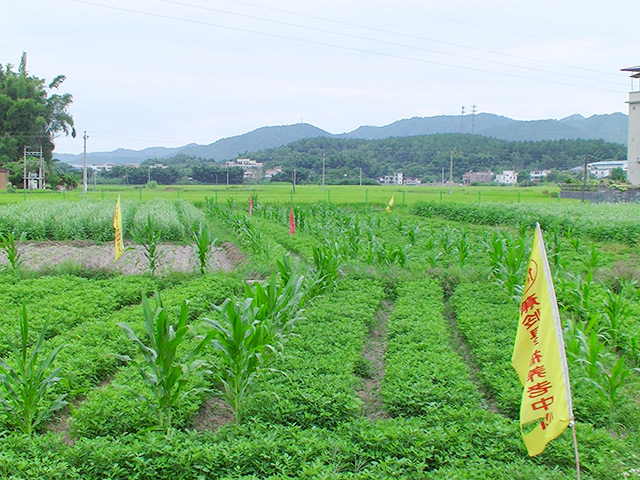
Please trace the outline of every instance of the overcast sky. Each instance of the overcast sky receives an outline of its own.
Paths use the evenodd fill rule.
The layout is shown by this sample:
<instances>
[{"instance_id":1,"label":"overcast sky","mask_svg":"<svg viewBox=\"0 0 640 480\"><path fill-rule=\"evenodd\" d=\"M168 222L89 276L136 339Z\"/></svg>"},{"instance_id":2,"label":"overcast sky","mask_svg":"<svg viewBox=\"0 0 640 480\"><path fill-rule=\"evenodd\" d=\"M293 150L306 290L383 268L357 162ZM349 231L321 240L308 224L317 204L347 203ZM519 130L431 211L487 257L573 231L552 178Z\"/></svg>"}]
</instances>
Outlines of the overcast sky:
<instances>
[{"instance_id":1,"label":"overcast sky","mask_svg":"<svg viewBox=\"0 0 640 480\"><path fill-rule=\"evenodd\" d=\"M174 147L191 143L206 144L265 126L309 123L334 134L351 131L362 125L384 125L415 116L460 115L463 105L466 114L486 112L524 120L626 112L630 77L619 69L640 64L639 0L538 0L534 2L507 0L269 0L31 0L27 1L1 0L0 64L18 65L22 52L27 52L29 74L51 81L59 73L68 77L59 90L74 95L71 110L79 136L56 139L57 153L82 153L82 132L87 131L89 152L157 146Z\"/></svg>"}]
</instances>

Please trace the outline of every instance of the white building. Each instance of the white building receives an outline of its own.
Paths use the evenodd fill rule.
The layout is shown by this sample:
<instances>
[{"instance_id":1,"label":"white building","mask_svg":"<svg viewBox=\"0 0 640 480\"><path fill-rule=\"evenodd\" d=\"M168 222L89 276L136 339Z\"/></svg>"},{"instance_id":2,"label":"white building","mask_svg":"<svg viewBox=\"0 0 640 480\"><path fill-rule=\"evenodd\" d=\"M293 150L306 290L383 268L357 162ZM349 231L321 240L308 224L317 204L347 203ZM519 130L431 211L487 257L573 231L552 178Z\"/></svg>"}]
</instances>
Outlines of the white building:
<instances>
[{"instance_id":1,"label":"white building","mask_svg":"<svg viewBox=\"0 0 640 480\"><path fill-rule=\"evenodd\" d=\"M276 168L271 169L267 169L264 173L264 178L270 181L272 177L280 173L282 173L283 169L279 166L274 167Z\"/></svg>"},{"instance_id":2,"label":"white building","mask_svg":"<svg viewBox=\"0 0 640 480\"><path fill-rule=\"evenodd\" d=\"M530 180L533 182L538 183L544 179L550 172L550 170L541 170L539 171L531 171L530 174Z\"/></svg>"},{"instance_id":3,"label":"white building","mask_svg":"<svg viewBox=\"0 0 640 480\"><path fill-rule=\"evenodd\" d=\"M263 164L259 163L254 160L247 158L239 158L234 161L229 161L225 162L225 167L229 168L238 167L243 169L243 178L249 180L256 180L262 177Z\"/></svg>"},{"instance_id":4,"label":"white building","mask_svg":"<svg viewBox=\"0 0 640 480\"><path fill-rule=\"evenodd\" d=\"M616 168L621 168L623 171L628 172L628 161L603 161L601 162L592 162L587 165L588 171L590 176L597 179L601 179L610 176L612 171Z\"/></svg>"},{"instance_id":5,"label":"white building","mask_svg":"<svg viewBox=\"0 0 640 480\"><path fill-rule=\"evenodd\" d=\"M395 173L391 175L387 175L379 179L379 183L385 184L385 185L389 184L396 185L403 185L404 183L404 177L403 173Z\"/></svg>"},{"instance_id":6,"label":"white building","mask_svg":"<svg viewBox=\"0 0 640 480\"><path fill-rule=\"evenodd\" d=\"M629 106L628 125L628 152L627 156L628 164L628 172L627 177L629 182L634 185L640 185L640 66L636 66L623 69L621 70L631 72L631 89L628 102ZM638 88L634 91L634 80L638 78Z\"/></svg>"},{"instance_id":7,"label":"white building","mask_svg":"<svg viewBox=\"0 0 640 480\"><path fill-rule=\"evenodd\" d=\"M496 174L495 178L495 182L503 184L516 184L518 179L518 173L514 170L506 170L500 174Z\"/></svg>"}]
</instances>

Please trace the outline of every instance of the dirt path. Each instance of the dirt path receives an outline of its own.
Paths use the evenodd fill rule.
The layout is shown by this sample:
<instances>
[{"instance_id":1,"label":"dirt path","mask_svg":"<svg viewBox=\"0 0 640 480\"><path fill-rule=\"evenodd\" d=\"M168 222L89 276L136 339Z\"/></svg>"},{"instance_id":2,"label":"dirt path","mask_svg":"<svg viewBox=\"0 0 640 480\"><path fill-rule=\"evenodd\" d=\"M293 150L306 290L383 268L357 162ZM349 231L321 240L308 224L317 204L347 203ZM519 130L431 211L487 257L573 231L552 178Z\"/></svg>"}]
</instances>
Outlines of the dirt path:
<instances>
[{"instance_id":1,"label":"dirt path","mask_svg":"<svg viewBox=\"0 0 640 480\"><path fill-rule=\"evenodd\" d=\"M21 245L19 250L21 257L22 267L31 270L38 270L56 267L62 265L80 265L86 268L98 270L102 269L124 274L141 274L146 272L148 268L148 262L144 256L143 249L138 245L126 243L127 251L115 262L113 244L96 244L92 242L26 242ZM191 246L168 244L160 245L161 255L157 272L161 273L171 271L192 272L196 270L198 265L197 258ZM225 243L213 252L210 262L210 270L218 270L229 271L245 257L232 243ZM0 255L0 265L8 265L6 255Z\"/></svg>"}]
</instances>

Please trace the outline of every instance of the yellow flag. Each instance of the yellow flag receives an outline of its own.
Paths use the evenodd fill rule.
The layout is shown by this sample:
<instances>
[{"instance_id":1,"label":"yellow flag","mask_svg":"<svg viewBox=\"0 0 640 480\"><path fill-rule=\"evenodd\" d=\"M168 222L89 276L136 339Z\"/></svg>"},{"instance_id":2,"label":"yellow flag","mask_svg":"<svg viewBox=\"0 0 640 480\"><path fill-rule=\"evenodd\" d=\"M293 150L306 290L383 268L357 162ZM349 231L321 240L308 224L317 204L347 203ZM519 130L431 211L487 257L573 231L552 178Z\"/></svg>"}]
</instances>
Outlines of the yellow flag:
<instances>
[{"instance_id":1,"label":"yellow flag","mask_svg":"<svg viewBox=\"0 0 640 480\"><path fill-rule=\"evenodd\" d=\"M393 195L390 200L386 208L386 212L390 213L394 204L394 195Z\"/></svg>"},{"instance_id":2,"label":"yellow flag","mask_svg":"<svg viewBox=\"0 0 640 480\"><path fill-rule=\"evenodd\" d=\"M113 225L115 233L114 248L115 246L115 260L118 260L124 251L123 239L122 224L122 220L120 204L120 197L119 195L116 204L114 216L113 221Z\"/></svg>"},{"instance_id":3,"label":"yellow flag","mask_svg":"<svg viewBox=\"0 0 640 480\"><path fill-rule=\"evenodd\" d=\"M512 363L524 388L520 413L520 421L523 438L530 456L534 456L543 452L548 442L559 436L573 419L568 372L558 309L549 267L539 224L537 224L520 310L518 329L512 359Z\"/></svg>"}]
</instances>

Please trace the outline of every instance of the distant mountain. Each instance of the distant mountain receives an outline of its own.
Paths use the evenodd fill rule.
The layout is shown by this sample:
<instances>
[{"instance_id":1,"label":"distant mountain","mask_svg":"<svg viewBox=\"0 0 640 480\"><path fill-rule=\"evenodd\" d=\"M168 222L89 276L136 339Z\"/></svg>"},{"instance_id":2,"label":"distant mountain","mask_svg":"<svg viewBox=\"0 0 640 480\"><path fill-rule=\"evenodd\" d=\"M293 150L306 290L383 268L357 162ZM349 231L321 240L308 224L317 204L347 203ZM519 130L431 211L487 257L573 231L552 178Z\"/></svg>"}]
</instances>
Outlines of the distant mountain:
<instances>
[{"instance_id":1,"label":"distant mountain","mask_svg":"<svg viewBox=\"0 0 640 480\"><path fill-rule=\"evenodd\" d=\"M572 139L600 139L614 143L627 144L627 115L620 113L605 115L597 115L587 118L580 115L575 115L559 120L520 121L488 113L482 113L476 115L456 116L415 117L398 121L386 126L378 127L364 126L340 136L346 138L378 139L444 133L472 133L512 141L530 141Z\"/></svg>"},{"instance_id":2,"label":"distant mountain","mask_svg":"<svg viewBox=\"0 0 640 480\"><path fill-rule=\"evenodd\" d=\"M378 139L447 133L469 133L511 141L530 141L572 139L600 139L609 142L627 145L628 116L620 113L597 115L587 118L577 114L558 120L553 119L529 121L520 121L489 113L481 113L476 115L420 117L400 120L385 126L362 126L352 132L334 135L312 125L303 123L291 125L263 127L242 135L221 139L209 145L191 144L175 148L153 147L138 151L123 149L107 152L87 153L87 161L92 164L113 163L118 164L137 163L154 158L160 159L182 154L220 162L236 158L240 155L285 145L292 142L308 138L325 137L374 140ZM74 164L83 163L82 154L75 155L54 153L54 157L64 162Z\"/></svg>"},{"instance_id":3,"label":"distant mountain","mask_svg":"<svg viewBox=\"0 0 640 480\"><path fill-rule=\"evenodd\" d=\"M254 151L277 147L302 139L320 137L332 137L330 133L309 124L300 123L295 125L263 127L242 135L221 139L212 144L204 146L190 145L182 148L179 153L192 156L223 161L233 159L242 154Z\"/></svg>"},{"instance_id":4,"label":"distant mountain","mask_svg":"<svg viewBox=\"0 0 640 480\"><path fill-rule=\"evenodd\" d=\"M282 146L295 141L307 138L324 137L332 137L330 133L309 124L300 123L295 125L262 127L242 135L221 139L209 145L203 145L191 144L181 147L172 148L154 147L138 151L124 149L120 149L110 152L87 153L87 163L94 164L112 163L117 164L139 163L147 159L155 158L160 159L182 154L220 162L233 159L244 153ZM54 154L54 158L66 163L77 164L83 163L83 154Z\"/></svg>"}]
</instances>

